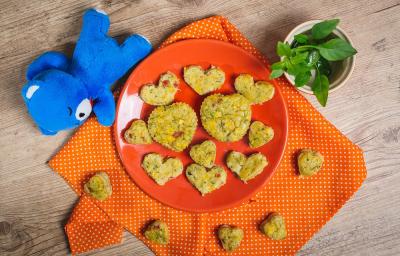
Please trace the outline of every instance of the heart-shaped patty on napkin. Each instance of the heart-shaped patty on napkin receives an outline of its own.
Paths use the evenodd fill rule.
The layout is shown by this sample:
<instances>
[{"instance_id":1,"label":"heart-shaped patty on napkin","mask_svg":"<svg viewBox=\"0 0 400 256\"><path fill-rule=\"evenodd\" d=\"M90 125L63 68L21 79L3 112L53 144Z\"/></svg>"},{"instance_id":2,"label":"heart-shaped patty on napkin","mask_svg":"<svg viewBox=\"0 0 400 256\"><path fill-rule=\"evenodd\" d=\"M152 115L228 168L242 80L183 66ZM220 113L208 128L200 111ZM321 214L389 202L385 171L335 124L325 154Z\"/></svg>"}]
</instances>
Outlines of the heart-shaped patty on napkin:
<instances>
[{"instance_id":1,"label":"heart-shaped patty on napkin","mask_svg":"<svg viewBox=\"0 0 400 256\"><path fill-rule=\"evenodd\" d=\"M260 147L264 145L273 139L274 135L274 130L270 127L266 126L266 125L259 121L255 121L250 125L249 134L249 145L251 148L255 148Z\"/></svg>"},{"instance_id":2,"label":"heart-shaped patty on napkin","mask_svg":"<svg viewBox=\"0 0 400 256\"><path fill-rule=\"evenodd\" d=\"M322 167L324 161L324 157L319 152L312 149L308 149L306 148L301 150L297 158L298 167L299 171L300 177L307 177L312 176L319 172Z\"/></svg>"},{"instance_id":3,"label":"heart-shaped patty on napkin","mask_svg":"<svg viewBox=\"0 0 400 256\"><path fill-rule=\"evenodd\" d=\"M269 214L267 218L260 224L260 228L261 232L271 239L276 240L282 240L286 238L287 234L287 232L284 218L282 216L277 213L274 212Z\"/></svg>"},{"instance_id":4,"label":"heart-shaped patty on napkin","mask_svg":"<svg viewBox=\"0 0 400 256\"><path fill-rule=\"evenodd\" d=\"M142 162L142 167L153 180L159 185L163 185L170 180L177 177L182 173L183 169L183 164L179 159L175 158L167 158L164 162L164 158L160 155L156 153L148 153L144 158Z\"/></svg>"},{"instance_id":5,"label":"heart-shaped patty on napkin","mask_svg":"<svg viewBox=\"0 0 400 256\"><path fill-rule=\"evenodd\" d=\"M179 102L166 106L159 106L152 111L148 119L148 127L150 135L155 141L172 150L179 152L185 149L191 142L197 127L197 116L193 109L186 103Z\"/></svg>"},{"instance_id":6,"label":"heart-shaped patty on napkin","mask_svg":"<svg viewBox=\"0 0 400 256\"><path fill-rule=\"evenodd\" d=\"M237 247L239 247L242 240L244 236L244 232L241 228L228 225L223 225L219 227L218 232L218 237L224 250L230 252L234 251Z\"/></svg>"},{"instance_id":7,"label":"heart-shaped patty on napkin","mask_svg":"<svg viewBox=\"0 0 400 256\"><path fill-rule=\"evenodd\" d=\"M142 120L136 120L134 121L133 121L130 127L125 131L124 136L125 140L130 144L151 144L152 140L148 130L147 127L146 123Z\"/></svg>"},{"instance_id":8,"label":"heart-shaped patty on napkin","mask_svg":"<svg viewBox=\"0 0 400 256\"><path fill-rule=\"evenodd\" d=\"M228 155L226 161L228 168L234 172L242 181L246 183L261 173L268 164L268 162L266 158L263 154L259 153L255 153L247 157L243 154L235 151L231 151Z\"/></svg>"},{"instance_id":9,"label":"heart-shaped patty on napkin","mask_svg":"<svg viewBox=\"0 0 400 256\"><path fill-rule=\"evenodd\" d=\"M168 71L160 76L159 80L158 85L151 83L143 85L140 91L140 96L143 101L151 105L157 105L155 106L166 105L172 103L174 99L176 93L178 89L179 81L178 77L172 72Z\"/></svg>"},{"instance_id":10,"label":"heart-shaped patty on napkin","mask_svg":"<svg viewBox=\"0 0 400 256\"><path fill-rule=\"evenodd\" d=\"M257 81L255 84L252 76L248 74L241 74L236 78L234 82L234 86L237 92L238 92L244 96L253 104L260 104L265 102L273 98L275 91L274 87L271 83L264 81Z\"/></svg>"},{"instance_id":11,"label":"heart-shaped patty on napkin","mask_svg":"<svg viewBox=\"0 0 400 256\"><path fill-rule=\"evenodd\" d=\"M221 95L223 94L214 94L205 98L202 103L200 110L201 121L204 128L209 134L218 140L225 142L227 141L232 142L240 140L246 133L250 124L251 116L251 107L248 100L243 96L239 94Z\"/></svg>"},{"instance_id":12,"label":"heart-shaped patty on napkin","mask_svg":"<svg viewBox=\"0 0 400 256\"><path fill-rule=\"evenodd\" d=\"M149 240L155 243L164 245L169 243L169 238L170 236L168 227L166 223L160 220L156 220L152 222L146 227L146 228L144 232L144 236Z\"/></svg>"},{"instance_id":13,"label":"heart-shaped patty on napkin","mask_svg":"<svg viewBox=\"0 0 400 256\"><path fill-rule=\"evenodd\" d=\"M203 95L220 88L224 84L225 80L225 75L224 71L217 67L211 66L208 70L204 71L200 66L193 65L184 67L184 80L194 91L200 95Z\"/></svg>"},{"instance_id":14,"label":"heart-shaped patty on napkin","mask_svg":"<svg viewBox=\"0 0 400 256\"><path fill-rule=\"evenodd\" d=\"M192 146L189 153L191 157L196 163L201 165L207 168L211 168L214 164L216 156L216 147L215 143L210 140L207 140L199 144Z\"/></svg>"},{"instance_id":15,"label":"heart-shaped patty on napkin","mask_svg":"<svg viewBox=\"0 0 400 256\"><path fill-rule=\"evenodd\" d=\"M190 164L186 169L186 176L192 185L204 196L204 195L213 191L223 186L226 182L227 175L225 171L222 167L215 166L207 170L206 168L198 164Z\"/></svg>"},{"instance_id":16,"label":"heart-shaped patty on napkin","mask_svg":"<svg viewBox=\"0 0 400 256\"><path fill-rule=\"evenodd\" d=\"M103 201L110 197L112 194L112 187L109 176L108 176L106 172L98 172L89 179L84 185L84 192L90 195L94 198L98 200Z\"/></svg>"}]
</instances>

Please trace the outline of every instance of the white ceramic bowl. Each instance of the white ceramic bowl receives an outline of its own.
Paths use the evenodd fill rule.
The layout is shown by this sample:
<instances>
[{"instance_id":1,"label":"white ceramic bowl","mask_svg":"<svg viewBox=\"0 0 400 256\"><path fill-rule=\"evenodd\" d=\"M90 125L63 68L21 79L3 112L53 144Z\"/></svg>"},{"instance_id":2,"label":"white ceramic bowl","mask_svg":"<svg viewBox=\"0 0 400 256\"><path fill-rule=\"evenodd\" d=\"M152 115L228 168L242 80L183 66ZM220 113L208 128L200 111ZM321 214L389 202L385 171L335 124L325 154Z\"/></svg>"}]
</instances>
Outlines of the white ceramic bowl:
<instances>
[{"instance_id":1,"label":"white ceramic bowl","mask_svg":"<svg viewBox=\"0 0 400 256\"><path fill-rule=\"evenodd\" d=\"M329 78L330 83L329 88L329 92L332 92L343 86L349 78L354 69L355 61L355 55L342 61L331 62L332 72ZM321 22L323 20L312 20L303 23L295 27L287 36L284 41L290 45L293 41L295 35L308 31L317 23ZM336 27L336 29L332 32L337 36L345 40L354 46L348 35L340 27ZM296 87L297 89L306 93L313 94L311 86L313 79L311 79L310 82L302 87ZM294 85L294 77L285 72L284 74L287 79Z\"/></svg>"}]
</instances>

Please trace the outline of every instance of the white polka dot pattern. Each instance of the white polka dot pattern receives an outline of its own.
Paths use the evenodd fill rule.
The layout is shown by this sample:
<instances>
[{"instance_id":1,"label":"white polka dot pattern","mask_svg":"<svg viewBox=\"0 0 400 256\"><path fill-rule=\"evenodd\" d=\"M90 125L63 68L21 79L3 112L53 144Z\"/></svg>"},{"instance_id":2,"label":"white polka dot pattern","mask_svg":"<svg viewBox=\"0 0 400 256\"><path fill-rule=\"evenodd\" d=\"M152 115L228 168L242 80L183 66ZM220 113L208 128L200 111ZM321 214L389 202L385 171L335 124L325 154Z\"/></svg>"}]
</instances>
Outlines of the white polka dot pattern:
<instances>
[{"instance_id":1,"label":"white polka dot pattern","mask_svg":"<svg viewBox=\"0 0 400 256\"><path fill-rule=\"evenodd\" d=\"M73 254L120 242L122 226L141 239L158 255L224 255L215 235L215 229L222 224L238 225L245 230L244 240L234 255L293 255L316 232L328 221L359 187L366 176L366 171L362 151L342 134L308 103L306 99L284 79L277 79L287 104L289 119L289 133L287 147L282 161L274 176L264 189L248 202L239 207L216 213L204 214L192 214L167 207L152 199L143 192L129 179L120 162L114 146L112 129L99 125L94 118L90 118L51 161L50 166L64 178L78 194L82 194L82 184L97 171L106 171L110 177L113 188L113 196L104 202L97 202L84 196L74 211L66 228ZM161 47L182 40L193 38L208 38L230 42L249 51L268 65L267 61L236 28L223 17L216 16L195 22L181 29L168 38ZM318 150L325 158L324 166L318 174L310 178L301 179L297 176L295 162L297 152L303 148L312 148ZM273 241L268 239L259 232L257 226L270 211L276 211L283 215L286 221L288 236L284 241ZM162 246L149 243L143 236L140 231L147 222L153 219L162 219L169 225L172 240L168 246Z\"/></svg>"}]
</instances>

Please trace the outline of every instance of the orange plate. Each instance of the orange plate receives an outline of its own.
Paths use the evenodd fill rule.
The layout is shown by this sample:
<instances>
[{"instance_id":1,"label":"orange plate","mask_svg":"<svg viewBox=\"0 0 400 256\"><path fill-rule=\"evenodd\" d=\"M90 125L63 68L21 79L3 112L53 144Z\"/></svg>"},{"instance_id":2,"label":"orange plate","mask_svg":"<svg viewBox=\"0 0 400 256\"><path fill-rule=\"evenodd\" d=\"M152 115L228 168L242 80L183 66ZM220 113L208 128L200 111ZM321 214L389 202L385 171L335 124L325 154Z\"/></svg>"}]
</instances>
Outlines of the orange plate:
<instances>
[{"instance_id":1,"label":"orange plate","mask_svg":"<svg viewBox=\"0 0 400 256\"><path fill-rule=\"evenodd\" d=\"M185 66L195 64L207 69L211 64L223 69L226 75L226 81L222 88L216 92L227 94L234 93L233 81L236 76L242 73L249 73L257 80L268 80L269 72L263 64L255 57L239 47L221 41L200 39L181 41L156 51L139 65L131 74L122 91L118 102L116 120L114 127L116 145L121 159L128 173L137 185L150 196L169 206L179 209L192 212L209 212L223 210L237 205L247 200L265 185L276 169L283 155L287 139L287 112L283 97L276 83L272 81L275 87L275 96L267 103L252 106L252 119L261 121L274 129L275 135L272 141L262 147L255 149L249 148L246 135L241 141L233 143L224 143L216 141L201 126L199 114L199 108L204 96L199 96L184 82L182 73ZM163 186L157 185L146 173L141 167L141 162L144 155L151 152L156 152L166 156L179 157L185 166L193 162L188 154L190 146L184 151L179 153L170 150L156 143L149 145L131 145L126 143L122 135L133 119L141 119L146 120L153 107L143 102L138 95L141 85L152 82L157 84L160 74L170 70L180 78L179 90L175 97L176 102L185 102L192 106L198 115L199 124L191 145L195 144L207 139L213 140L217 146L216 164L224 167L228 174L226 184L219 189L203 197L187 180L184 173L177 178L168 182ZM232 150L236 150L248 154L258 151L262 153L267 157L269 164L260 175L245 184L237 178L227 167L224 160L227 153Z\"/></svg>"}]
</instances>

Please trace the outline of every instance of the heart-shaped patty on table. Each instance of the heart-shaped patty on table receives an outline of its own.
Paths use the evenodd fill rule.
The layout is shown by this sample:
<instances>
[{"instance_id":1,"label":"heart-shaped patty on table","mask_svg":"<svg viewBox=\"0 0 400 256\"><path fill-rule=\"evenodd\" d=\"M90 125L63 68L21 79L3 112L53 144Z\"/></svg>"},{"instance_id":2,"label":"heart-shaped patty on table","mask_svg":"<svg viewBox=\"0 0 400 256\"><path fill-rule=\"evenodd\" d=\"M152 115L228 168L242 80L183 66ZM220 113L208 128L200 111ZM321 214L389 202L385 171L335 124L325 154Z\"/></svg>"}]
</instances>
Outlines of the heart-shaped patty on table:
<instances>
[{"instance_id":1,"label":"heart-shaped patty on table","mask_svg":"<svg viewBox=\"0 0 400 256\"><path fill-rule=\"evenodd\" d=\"M151 144L152 140L148 130L147 127L146 123L142 120L137 120L133 121L130 127L125 131L124 136L125 139L127 143L132 144Z\"/></svg>"},{"instance_id":2,"label":"heart-shaped patty on table","mask_svg":"<svg viewBox=\"0 0 400 256\"><path fill-rule=\"evenodd\" d=\"M183 164L179 159L175 158L167 158L164 162L164 157L156 153L148 153L144 158L142 162L142 167L153 180L159 185L163 185L170 180L177 177L182 173L183 169Z\"/></svg>"},{"instance_id":3,"label":"heart-shaped patty on table","mask_svg":"<svg viewBox=\"0 0 400 256\"><path fill-rule=\"evenodd\" d=\"M242 229L238 227L227 225L223 225L219 227L218 232L218 237L220 241L222 246L227 252L231 252L235 250L238 246L239 247L242 240L244 236L244 233Z\"/></svg>"},{"instance_id":4,"label":"heart-shaped patty on table","mask_svg":"<svg viewBox=\"0 0 400 256\"><path fill-rule=\"evenodd\" d=\"M255 153L247 157L243 154L239 152L235 151L231 151L228 155L226 161L227 166L231 170L245 183L250 180L254 178L261 173L268 164L268 162L266 158L263 154L259 153Z\"/></svg>"},{"instance_id":5,"label":"heart-shaped patty on table","mask_svg":"<svg viewBox=\"0 0 400 256\"><path fill-rule=\"evenodd\" d=\"M207 168L211 168L214 164L216 156L216 147L215 143L210 140L207 140L199 144L192 146L189 153L194 162L203 166Z\"/></svg>"},{"instance_id":6,"label":"heart-shaped patty on table","mask_svg":"<svg viewBox=\"0 0 400 256\"><path fill-rule=\"evenodd\" d=\"M193 65L184 67L184 80L194 91L200 95L203 95L218 89L224 84L225 80L225 75L224 71L217 67L211 66L208 70L204 71L200 66Z\"/></svg>"},{"instance_id":7,"label":"heart-shaped patty on table","mask_svg":"<svg viewBox=\"0 0 400 256\"><path fill-rule=\"evenodd\" d=\"M237 92L238 92L248 99L252 104L260 104L265 102L273 98L275 91L274 86L270 83L266 81L257 81L255 84L252 76L248 74L241 74L236 78L234 82L234 86Z\"/></svg>"},{"instance_id":8,"label":"heart-shaped patty on table","mask_svg":"<svg viewBox=\"0 0 400 256\"><path fill-rule=\"evenodd\" d=\"M200 110L201 121L204 128L209 134L218 140L224 142L232 142L240 140L246 133L250 124L251 118L251 107L248 100L243 96L239 94L221 95L223 94L214 94L205 98L202 103Z\"/></svg>"},{"instance_id":9,"label":"heart-shaped patty on table","mask_svg":"<svg viewBox=\"0 0 400 256\"><path fill-rule=\"evenodd\" d=\"M198 164L193 164L189 165L186 169L186 176L190 182L203 196L223 186L226 182L227 174L223 168L218 166L215 166L207 170L206 168Z\"/></svg>"},{"instance_id":10,"label":"heart-shaped patty on table","mask_svg":"<svg viewBox=\"0 0 400 256\"><path fill-rule=\"evenodd\" d=\"M164 146L177 152L183 151L189 145L192 140L197 127L197 117L195 112L188 104L179 102L166 106L159 106L152 111L148 119L148 129L151 136L154 140Z\"/></svg>"},{"instance_id":11,"label":"heart-shaped patty on table","mask_svg":"<svg viewBox=\"0 0 400 256\"><path fill-rule=\"evenodd\" d=\"M169 104L173 102L175 95L178 90L179 80L177 76L173 73L168 71L160 76L159 80L158 85L151 83L143 85L140 91L140 96L142 100L148 104L157 106Z\"/></svg>"},{"instance_id":12,"label":"heart-shaped patty on table","mask_svg":"<svg viewBox=\"0 0 400 256\"><path fill-rule=\"evenodd\" d=\"M261 122L259 121L254 121L250 126L248 138L249 138L249 145L251 148L255 148L260 147L264 145L273 139L274 135L274 131L271 127L267 126Z\"/></svg>"}]
</instances>

